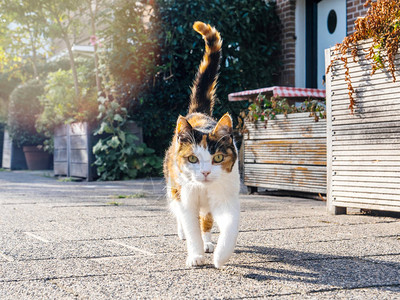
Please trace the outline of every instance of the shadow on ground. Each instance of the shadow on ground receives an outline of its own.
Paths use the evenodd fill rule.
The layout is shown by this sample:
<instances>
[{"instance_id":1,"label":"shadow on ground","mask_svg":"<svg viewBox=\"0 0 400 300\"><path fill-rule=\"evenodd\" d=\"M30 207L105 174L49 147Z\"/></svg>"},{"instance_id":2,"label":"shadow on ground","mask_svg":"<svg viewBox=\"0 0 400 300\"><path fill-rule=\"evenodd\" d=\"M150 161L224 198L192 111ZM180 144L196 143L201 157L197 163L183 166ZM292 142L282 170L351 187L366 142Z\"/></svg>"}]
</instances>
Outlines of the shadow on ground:
<instances>
[{"instance_id":1,"label":"shadow on ground","mask_svg":"<svg viewBox=\"0 0 400 300\"><path fill-rule=\"evenodd\" d=\"M399 277L400 263L393 261L386 261L378 259L383 255L375 255L359 257L349 256L339 256L297 251L292 250L257 246L247 246L236 251L237 254L244 254L257 255L259 261L251 264L233 264L233 266L241 270L246 274L242 275L247 278L262 282L273 281L299 282L308 284L325 285L328 290L340 288L353 289L351 288L371 287L384 288L398 285L400 281ZM400 256L399 253L385 254L385 259L391 256Z\"/></svg>"}]
</instances>

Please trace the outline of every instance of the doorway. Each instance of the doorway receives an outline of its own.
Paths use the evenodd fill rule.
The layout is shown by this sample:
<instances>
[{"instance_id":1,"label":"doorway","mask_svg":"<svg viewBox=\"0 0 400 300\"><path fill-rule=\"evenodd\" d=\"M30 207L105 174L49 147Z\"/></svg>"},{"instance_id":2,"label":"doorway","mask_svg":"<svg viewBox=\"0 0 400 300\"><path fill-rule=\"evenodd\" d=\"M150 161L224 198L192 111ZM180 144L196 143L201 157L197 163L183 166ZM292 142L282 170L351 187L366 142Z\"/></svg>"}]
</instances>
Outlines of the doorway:
<instances>
[{"instance_id":1,"label":"doorway","mask_svg":"<svg viewBox=\"0 0 400 300\"><path fill-rule=\"evenodd\" d=\"M317 88L321 89L325 89L324 83L325 75L325 58L324 51L338 43L342 42L347 32L346 0L322 0L317 3Z\"/></svg>"}]
</instances>

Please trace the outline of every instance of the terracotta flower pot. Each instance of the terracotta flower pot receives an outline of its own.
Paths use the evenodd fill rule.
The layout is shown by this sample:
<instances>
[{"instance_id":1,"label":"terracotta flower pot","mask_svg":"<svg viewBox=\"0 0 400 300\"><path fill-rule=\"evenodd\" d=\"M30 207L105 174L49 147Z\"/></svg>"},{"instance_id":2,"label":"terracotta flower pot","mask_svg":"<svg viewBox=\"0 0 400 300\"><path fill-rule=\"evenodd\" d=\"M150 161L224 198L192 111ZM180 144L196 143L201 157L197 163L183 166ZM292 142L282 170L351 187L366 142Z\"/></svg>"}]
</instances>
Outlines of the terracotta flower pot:
<instances>
[{"instance_id":1,"label":"terracotta flower pot","mask_svg":"<svg viewBox=\"0 0 400 300\"><path fill-rule=\"evenodd\" d=\"M23 146L23 151L25 155L26 162L29 170L44 170L49 169L50 163L50 154L42 149L37 147L38 146Z\"/></svg>"}]
</instances>

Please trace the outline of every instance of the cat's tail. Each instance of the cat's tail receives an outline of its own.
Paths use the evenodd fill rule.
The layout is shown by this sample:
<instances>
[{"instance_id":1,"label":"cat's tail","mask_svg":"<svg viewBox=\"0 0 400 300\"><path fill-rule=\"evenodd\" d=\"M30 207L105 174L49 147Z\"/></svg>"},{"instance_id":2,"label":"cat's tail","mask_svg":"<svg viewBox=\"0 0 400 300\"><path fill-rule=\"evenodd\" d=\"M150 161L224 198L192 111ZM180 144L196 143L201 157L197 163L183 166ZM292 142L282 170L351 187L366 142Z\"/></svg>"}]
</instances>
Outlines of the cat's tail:
<instances>
[{"instance_id":1,"label":"cat's tail","mask_svg":"<svg viewBox=\"0 0 400 300\"><path fill-rule=\"evenodd\" d=\"M190 104L189 109L189 113L197 112L211 115L212 113L216 95L216 88L221 57L221 52L222 40L218 31L213 27L207 24L198 21L193 24L193 29L202 35L205 42L205 52L193 84Z\"/></svg>"}]
</instances>

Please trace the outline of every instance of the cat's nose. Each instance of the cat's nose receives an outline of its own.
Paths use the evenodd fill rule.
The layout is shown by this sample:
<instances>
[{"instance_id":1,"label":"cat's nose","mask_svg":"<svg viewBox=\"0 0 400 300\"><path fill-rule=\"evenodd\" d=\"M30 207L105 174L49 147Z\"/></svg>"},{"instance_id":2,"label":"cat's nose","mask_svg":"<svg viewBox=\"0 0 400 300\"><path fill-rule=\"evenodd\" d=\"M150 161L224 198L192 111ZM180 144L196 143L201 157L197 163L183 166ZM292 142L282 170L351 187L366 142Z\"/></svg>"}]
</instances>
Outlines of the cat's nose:
<instances>
[{"instance_id":1,"label":"cat's nose","mask_svg":"<svg viewBox=\"0 0 400 300\"><path fill-rule=\"evenodd\" d=\"M201 173L206 177L212 172L209 171L202 171Z\"/></svg>"}]
</instances>

